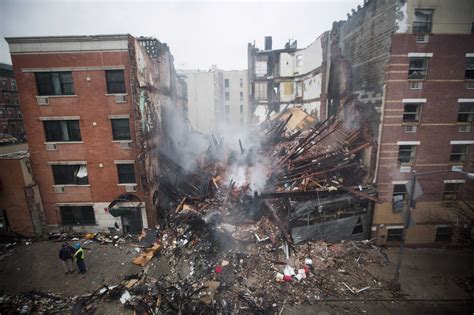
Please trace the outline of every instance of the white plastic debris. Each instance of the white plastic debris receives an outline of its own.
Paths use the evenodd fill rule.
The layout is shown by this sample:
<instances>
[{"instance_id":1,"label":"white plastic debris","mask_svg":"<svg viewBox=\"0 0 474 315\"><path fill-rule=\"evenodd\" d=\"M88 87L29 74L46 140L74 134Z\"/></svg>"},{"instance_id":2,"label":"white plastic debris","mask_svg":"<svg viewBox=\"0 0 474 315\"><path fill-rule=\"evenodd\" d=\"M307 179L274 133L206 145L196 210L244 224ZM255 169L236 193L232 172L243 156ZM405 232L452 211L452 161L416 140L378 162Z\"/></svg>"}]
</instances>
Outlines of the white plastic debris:
<instances>
[{"instance_id":1,"label":"white plastic debris","mask_svg":"<svg viewBox=\"0 0 474 315\"><path fill-rule=\"evenodd\" d=\"M129 292L127 291L129 290L125 290L120 299L121 303L124 304L131 299L131 296Z\"/></svg>"},{"instance_id":2,"label":"white plastic debris","mask_svg":"<svg viewBox=\"0 0 474 315\"><path fill-rule=\"evenodd\" d=\"M277 273L276 276L276 281L278 282L282 282L284 277L284 275L280 273Z\"/></svg>"},{"instance_id":3,"label":"white plastic debris","mask_svg":"<svg viewBox=\"0 0 474 315\"><path fill-rule=\"evenodd\" d=\"M302 279L306 278L306 273L304 269L298 269L298 275L302 275Z\"/></svg>"},{"instance_id":4,"label":"white plastic debris","mask_svg":"<svg viewBox=\"0 0 474 315\"><path fill-rule=\"evenodd\" d=\"M304 264L310 266L308 265L313 265L313 260L310 258L306 258Z\"/></svg>"},{"instance_id":5,"label":"white plastic debris","mask_svg":"<svg viewBox=\"0 0 474 315\"><path fill-rule=\"evenodd\" d=\"M285 265L284 271L284 275L291 276L295 275L294 267L293 269L291 266L287 265L286 267Z\"/></svg>"}]
</instances>

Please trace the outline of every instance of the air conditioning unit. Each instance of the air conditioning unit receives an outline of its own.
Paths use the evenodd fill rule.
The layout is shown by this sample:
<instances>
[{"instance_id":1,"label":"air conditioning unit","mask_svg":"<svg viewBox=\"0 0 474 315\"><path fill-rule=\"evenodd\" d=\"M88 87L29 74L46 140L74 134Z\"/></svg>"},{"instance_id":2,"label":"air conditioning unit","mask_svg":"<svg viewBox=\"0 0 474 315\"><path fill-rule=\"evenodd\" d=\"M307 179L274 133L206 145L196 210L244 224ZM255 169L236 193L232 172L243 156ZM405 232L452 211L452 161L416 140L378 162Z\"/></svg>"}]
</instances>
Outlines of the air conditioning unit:
<instances>
[{"instance_id":1,"label":"air conditioning unit","mask_svg":"<svg viewBox=\"0 0 474 315\"><path fill-rule=\"evenodd\" d=\"M128 102L126 100L126 95L115 95L115 103L124 103Z\"/></svg>"},{"instance_id":2,"label":"air conditioning unit","mask_svg":"<svg viewBox=\"0 0 474 315\"><path fill-rule=\"evenodd\" d=\"M131 149L132 147L132 143L130 142L121 142L120 145L121 148L124 149Z\"/></svg>"},{"instance_id":3,"label":"air conditioning unit","mask_svg":"<svg viewBox=\"0 0 474 315\"><path fill-rule=\"evenodd\" d=\"M400 168L400 172L402 173L406 173L411 172L411 166L401 166Z\"/></svg>"},{"instance_id":4,"label":"air conditioning unit","mask_svg":"<svg viewBox=\"0 0 474 315\"><path fill-rule=\"evenodd\" d=\"M416 35L416 43L428 43L429 37L429 35Z\"/></svg>"},{"instance_id":5,"label":"air conditioning unit","mask_svg":"<svg viewBox=\"0 0 474 315\"><path fill-rule=\"evenodd\" d=\"M413 125L408 125L410 126L405 126L405 133L416 133L417 129L417 126Z\"/></svg>"},{"instance_id":6,"label":"air conditioning unit","mask_svg":"<svg viewBox=\"0 0 474 315\"><path fill-rule=\"evenodd\" d=\"M137 186L135 185L126 185L125 188L126 192L136 192L137 190Z\"/></svg>"},{"instance_id":7,"label":"air conditioning unit","mask_svg":"<svg viewBox=\"0 0 474 315\"><path fill-rule=\"evenodd\" d=\"M423 83L418 81L413 81L415 82L410 82L410 89L422 89L422 87Z\"/></svg>"},{"instance_id":8,"label":"air conditioning unit","mask_svg":"<svg viewBox=\"0 0 474 315\"><path fill-rule=\"evenodd\" d=\"M451 170L454 171L458 172L462 172L463 170L463 166L461 165L454 165L456 166L452 166Z\"/></svg>"},{"instance_id":9,"label":"air conditioning unit","mask_svg":"<svg viewBox=\"0 0 474 315\"><path fill-rule=\"evenodd\" d=\"M51 104L49 102L49 97L37 97L37 104L40 105L47 105Z\"/></svg>"},{"instance_id":10,"label":"air conditioning unit","mask_svg":"<svg viewBox=\"0 0 474 315\"><path fill-rule=\"evenodd\" d=\"M459 127L458 131L462 133L469 132L470 132L471 128L471 126L469 125L463 125L459 126Z\"/></svg>"},{"instance_id":11,"label":"air conditioning unit","mask_svg":"<svg viewBox=\"0 0 474 315\"><path fill-rule=\"evenodd\" d=\"M58 194L65 193L66 193L65 188L64 186L54 186L54 192Z\"/></svg>"},{"instance_id":12,"label":"air conditioning unit","mask_svg":"<svg viewBox=\"0 0 474 315\"><path fill-rule=\"evenodd\" d=\"M474 89L474 82L467 82L466 85L466 89Z\"/></svg>"},{"instance_id":13,"label":"air conditioning unit","mask_svg":"<svg viewBox=\"0 0 474 315\"><path fill-rule=\"evenodd\" d=\"M54 151L58 149L57 146L57 144L55 143L46 143L46 150L49 151Z\"/></svg>"}]
</instances>

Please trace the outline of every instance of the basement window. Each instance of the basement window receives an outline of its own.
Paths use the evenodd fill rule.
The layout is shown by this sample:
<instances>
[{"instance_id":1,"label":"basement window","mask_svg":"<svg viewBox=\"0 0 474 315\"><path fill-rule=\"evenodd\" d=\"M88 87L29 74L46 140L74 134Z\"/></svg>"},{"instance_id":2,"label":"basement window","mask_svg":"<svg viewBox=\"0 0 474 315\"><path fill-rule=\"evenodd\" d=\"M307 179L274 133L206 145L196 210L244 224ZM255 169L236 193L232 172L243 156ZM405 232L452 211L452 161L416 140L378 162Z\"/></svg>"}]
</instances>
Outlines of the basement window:
<instances>
[{"instance_id":1,"label":"basement window","mask_svg":"<svg viewBox=\"0 0 474 315\"><path fill-rule=\"evenodd\" d=\"M427 70L428 64L428 58L424 57L411 57L409 63L409 68L408 79L411 80L422 80L426 79Z\"/></svg>"},{"instance_id":2,"label":"basement window","mask_svg":"<svg viewBox=\"0 0 474 315\"><path fill-rule=\"evenodd\" d=\"M108 70L104 72L106 73L107 91L108 94L121 94L126 93L125 82L124 74L124 70Z\"/></svg>"},{"instance_id":3,"label":"basement window","mask_svg":"<svg viewBox=\"0 0 474 315\"><path fill-rule=\"evenodd\" d=\"M468 151L468 144L455 144L451 146L453 147L452 148L450 156L450 162L455 163L465 163Z\"/></svg>"},{"instance_id":4,"label":"basement window","mask_svg":"<svg viewBox=\"0 0 474 315\"><path fill-rule=\"evenodd\" d=\"M416 150L416 146L414 145L399 145L398 160L400 164L413 164L415 160Z\"/></svg>"},{"instance_id":5,"label":"basement window","mask_svg":"<svg viewBox=\"0 0 474 315\"><path fill-rule=\"evenodd\" d=\"M49 121L43 121L45 133L46 142L78 141L81 141L81 136L79 124L79 120L51 120Z\"/></svg>"},{"instance_id":6,"label":"basement window","mask_svg":"<svg viewBox=\"0 0 474 315\"><path fill-rule=\"evenodd\" d=\"M131 137L129 123L129 119L127 118L118 118L116 119L111 119L112 127L113 140L131 140Z\"/></svg>"},{"instance_id":7,"label":"basement window","mask_svg":"<svg viewBox=\"0 0 474 315\"><path fill-rule=\"evenodd\" d=\"M74 95L74 88L73 83L72 72L36 72L35 75L37 87L38 94L39 96L58 95Z\"/></svg>"},{"instance_id":8,"label":"basement window","mask_svg":"<svg viewBox=\"0 0 474 315\"><path fill-rule=\"evenodd\" d=\"M134 167L133 163L129 164L117 164L118 179L120 184L135 184L136 182Z\"/></svg>"},{"instance_id":9,"label":"basement window","mask_svg":"<svg viewBox=\"0 0 474 315\"><path fill-rule=\"evenodd\" d=\"M471 123L473 122L474 114L474 103L460 103L459 106L458 117L457 122L460 123Z\"/></svg>"},{"instance_id":10,"label":"basement window","mask_svg":"<svg viewBox=\"0 0 474 315\"><path fill-rule=\"evenodd\" d=\"M87 167L86 165L52 165L53 176L55 185L87 185L89 184L88 180Z\"/></svg>"},{"instance_id":11,"label":"basement window","mask_svg":"<svg viewBox=\"0 0 474 315\"><path fill-rule=\"evenodd\" d=\"M474 57L467 57L467 63L465 73L465 79L468 80L474 80Z\"/></svg>"},{"instance_id":12,"label":"basement window","mask_svg":"<svg viewBox=\"0 0 474 315\"><path fill-rule=\"evenodd\" d=\"M403 123L419 123L420 118L421 106L423 104L417 103L419 104L409 103L408 104L404 104L403 121Z\"/></svg>"},{"instance_id":13,"label":"basement window","mask_svg":"<svg viewBox=\"0 0 474 315\"><path fill-rule=\"evenodd\" d=\"M464 183L445 183L443 195L443 201L452 201L457 200L457 198L462 184Z\"/></svg>"},{"instance_id":14,"label":"basement window","mask_svg":"<svg viewBox=\"0 0 474 315\"><path fill-rule=\"evenodd\" d=\"M436 232L435 242L451 242L452 237L453 233L453 228L448 226L438 226Z\"/></svg>"},{"instance_id":15,"label":"basement window","mask_svg":"<svg viewBox=\"0 0 474 315\"><path fill-rule=\"evenodd\" d=\"M402 241L403 233L403 228L390 228L388 229L387 230L387 237L386 241L389 242L400 242Z\"/></svg>"},{"instance_id":16,"label":"basement window","mask_svg":"<svg viewBox=\"0 0 474 315\"><path fill-rule=\"evenodd\" d=\"M60 206L60 210L62 222L63 225L95 225L95 217L94 210L92 206Z\"/></svg>"}]
</instances>

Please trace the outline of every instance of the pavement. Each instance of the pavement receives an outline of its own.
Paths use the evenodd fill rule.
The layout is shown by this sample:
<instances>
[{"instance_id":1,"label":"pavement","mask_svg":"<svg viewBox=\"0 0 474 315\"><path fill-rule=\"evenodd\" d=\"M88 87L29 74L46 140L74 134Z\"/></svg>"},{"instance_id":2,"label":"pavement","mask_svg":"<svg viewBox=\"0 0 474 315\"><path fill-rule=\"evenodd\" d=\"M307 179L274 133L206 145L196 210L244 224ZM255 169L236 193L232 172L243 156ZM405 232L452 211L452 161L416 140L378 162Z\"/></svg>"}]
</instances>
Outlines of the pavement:
<instances>
[{"instance_id":1,"label":"pavement","mask_svg":"<svg viewBox=\"0 0 474 315\"><path fill-rule=\"evenodd\" d=\"M401 287L404 294L397 300L370 300L362 301L356 296L350 300L311 300L307 305L291 306L291 296L286 297L288 301L279 314L423 314L474 314L474 251L470 249L444 249L428 248L422 249L406 248L401 271ZM138 273L143 269L134 265L130 262L137 254L134 244L128 243L115 246L111 244L103 245L93 242L86 245L86 263L88 270L85 275L73 274L65 275L61 262L58 257L58 251L61 243L50 241L39 241L28 245L22 244L15 246L9 256L3 255L0 261L0 294L18 294L32 290L57 293L70 296L77 296L92 292L104 284L112 285L120 282L125 276ZM389 260L387 265L372 264L367 267L373 276L381 280L393 280L398 248L388 248L384 250ZM148 268L149 274L156 277L169 272L168 262L163 258L158 257L151 261ZM108 312L122 305L111 305L103 310ZM125 309L119 312L126 313Z\"/></svg>"}]
</instances>

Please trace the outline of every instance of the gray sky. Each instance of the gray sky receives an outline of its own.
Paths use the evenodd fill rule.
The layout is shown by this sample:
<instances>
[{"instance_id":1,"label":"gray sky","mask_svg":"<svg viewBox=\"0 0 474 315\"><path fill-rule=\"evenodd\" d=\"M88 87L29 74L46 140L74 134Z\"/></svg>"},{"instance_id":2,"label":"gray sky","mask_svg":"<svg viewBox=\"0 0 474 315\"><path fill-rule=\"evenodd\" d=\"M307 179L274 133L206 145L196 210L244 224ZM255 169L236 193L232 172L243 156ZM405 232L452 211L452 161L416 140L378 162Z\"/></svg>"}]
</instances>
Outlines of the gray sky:
<instances>
[{"instance_id":1,"label":"gray sky","mask_svg":"<svg viewBox=\"0 0 474 315\"><path fill-rule=\"evenodd\" d=\"M281 48L288 39L297 39L300 48L308 45L323 32L330 29L333 21L344 20L348 12L363 2L362 0L294 1L276 2L270 1L246 2L214 1L181 1L165 2L161 1L71 0L0 0L0 62L11 63L7 45L3 37L30 36L115 34L129 33L135 36L152 36L169 45L174 56L176 69L208 69L213 63L226 70L237 69L245 69L247 64L247 43L255 40L258 47L263 48L263 37L267 35L273 36L273 48Z\"/></svg>"}]
</instances>

